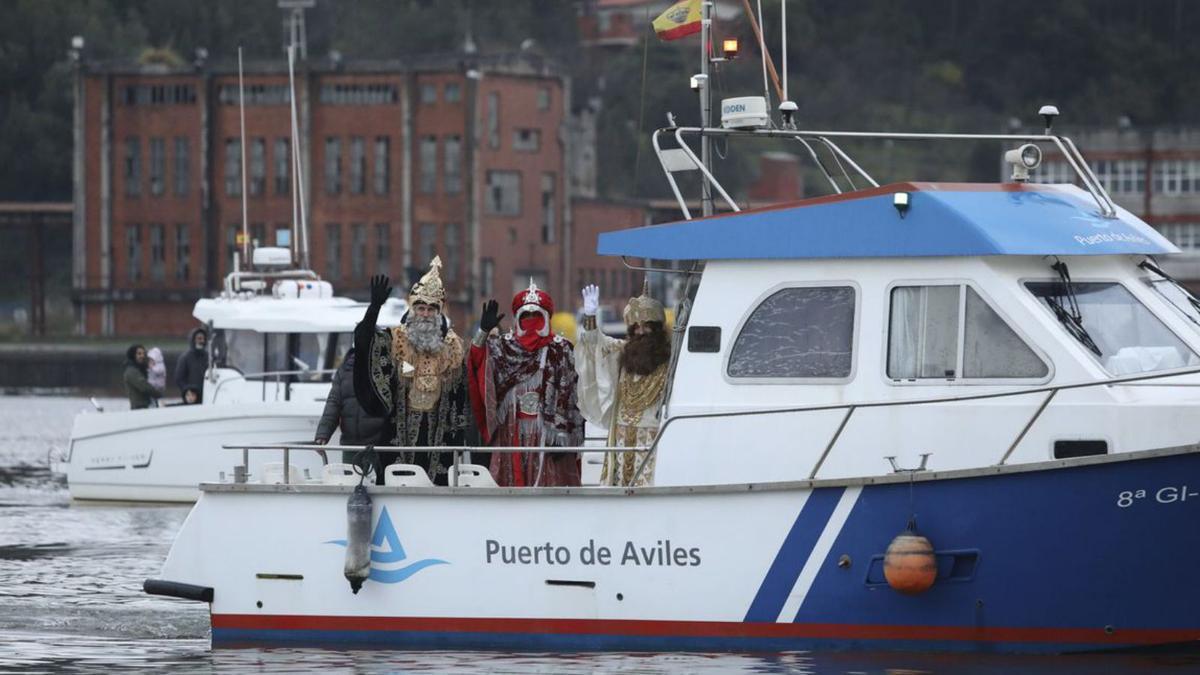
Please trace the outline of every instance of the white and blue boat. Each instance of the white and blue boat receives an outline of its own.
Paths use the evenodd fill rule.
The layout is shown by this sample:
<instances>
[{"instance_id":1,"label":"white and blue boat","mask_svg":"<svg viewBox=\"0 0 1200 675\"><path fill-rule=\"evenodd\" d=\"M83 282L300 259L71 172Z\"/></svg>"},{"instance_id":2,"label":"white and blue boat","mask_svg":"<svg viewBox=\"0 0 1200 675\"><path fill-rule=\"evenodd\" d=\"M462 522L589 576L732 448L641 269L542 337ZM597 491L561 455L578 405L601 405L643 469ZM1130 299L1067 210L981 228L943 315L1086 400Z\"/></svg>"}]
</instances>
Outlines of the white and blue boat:
<instances>
[{"instance_id":1,"label":"white and blue boat","mask_svg":"<svg viewBox=\"0 0 1200 675\"><path fill-rule=\"evenodd\" d=\"M339 477L300 484L204 483L158 578L146 581L146 591L209 603L213 645L268 644L529 650L798 650L832 648L1054 653L1172 647L1194 649L1200 639L1200 591L1191 581L1200 537L1200 302L1172 280L1154 259L1178 250L1145 222L1115 205L1070 140L1053 134L985 135L853 133L771 128L739 102L724 126L659 130L654 145L687 220L601 235L600 254L670 262L684 280L670 381L651 487L509 488L472 484L438 488L417 480L371 488L370 578L354 593L343 578L350 487ZM801 143L825 174L835 194L772 208L740 211L687 140L762 138ZM900 183L881 186L836 143L849 138L1006 143L1015 181L1001 184ZM1074 168L1077 184L1030 184L1044 147ZM687 169L703 176L705 217L692 220L673 174ZM712 192L724 197L731 212L710 217Z\"/></svg>"}]
</instances>

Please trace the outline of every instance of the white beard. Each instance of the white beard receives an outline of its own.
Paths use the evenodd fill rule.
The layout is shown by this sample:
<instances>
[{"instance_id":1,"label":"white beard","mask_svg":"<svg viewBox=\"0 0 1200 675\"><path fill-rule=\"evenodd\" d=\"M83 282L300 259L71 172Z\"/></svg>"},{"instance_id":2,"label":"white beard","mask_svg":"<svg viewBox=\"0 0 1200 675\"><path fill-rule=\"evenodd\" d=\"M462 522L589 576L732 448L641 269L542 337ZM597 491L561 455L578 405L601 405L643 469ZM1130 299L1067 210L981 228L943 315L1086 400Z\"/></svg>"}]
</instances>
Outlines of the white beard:
<instances>
[{"instance_id":1,"label":"white beard","mask_svg":"<svg viewBox=\"0 0 1200 675\"><path fill-rule=\"evenodd\" d=\"M443 336L441 330L441 315L433 315L435 316L424 318L411 315L406 323L406 333L410 343L418 352L427 353L433 353L441 350L443 346Z\"/></svg>"}]
</instances>

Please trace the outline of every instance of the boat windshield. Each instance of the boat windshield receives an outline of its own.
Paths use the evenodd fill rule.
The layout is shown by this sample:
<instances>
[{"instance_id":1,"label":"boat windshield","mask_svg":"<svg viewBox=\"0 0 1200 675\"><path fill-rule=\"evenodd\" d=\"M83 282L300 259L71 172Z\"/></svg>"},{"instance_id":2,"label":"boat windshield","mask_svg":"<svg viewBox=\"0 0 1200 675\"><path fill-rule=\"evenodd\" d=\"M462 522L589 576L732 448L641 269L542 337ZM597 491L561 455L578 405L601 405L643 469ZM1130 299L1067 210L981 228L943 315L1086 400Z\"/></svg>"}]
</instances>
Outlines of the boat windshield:
<instances>
[{"instance_id":1,"label":"boat windshield","mask_svg":"<svg viewBox=\"0 0 1200 675\"><path fill-rule=\"evenodd\" d=\"M215 364L219 367L235 369L250 379L273 378L287 372L287 380L307 382L329 381L332 375L326 371L336 369L342 362L346 353L353 345L353 333L263 333L251 330L217 329L214 335L213 351Z\"/></svg>"},{"instance_id":2,"label":"boat windshield","mask_svg":"<svg viewBox=\"0 0 1200 675\"><path fill-rule=\"evenodd\" d=\"M1200 364L1200 358L1124 287L1116 282L1071 282L1070 286L1076 300L1084 334L1090 337L1091 345L1087 345L1071 327L1063 325L1067 332L1093 350L1104 369L1115 376L1181 368ZM1062 313L1054 308L1062 306L1063 283L1059 282L1027 282L1026 288L1063 322Z\"/></svg>"}]
</instances>

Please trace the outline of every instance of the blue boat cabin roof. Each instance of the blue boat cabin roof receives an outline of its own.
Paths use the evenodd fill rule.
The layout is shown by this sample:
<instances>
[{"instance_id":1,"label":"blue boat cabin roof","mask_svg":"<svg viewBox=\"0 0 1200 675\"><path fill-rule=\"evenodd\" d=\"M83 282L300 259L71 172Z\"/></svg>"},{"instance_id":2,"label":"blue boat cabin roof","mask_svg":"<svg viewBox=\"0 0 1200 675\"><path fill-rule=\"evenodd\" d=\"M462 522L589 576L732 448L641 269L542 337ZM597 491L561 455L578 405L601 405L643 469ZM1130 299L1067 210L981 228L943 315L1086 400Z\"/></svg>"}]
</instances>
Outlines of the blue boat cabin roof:
<instances>
[{"instance_id":1,"label":"blue boat cabin roof","mask_svg":"<svg viewBox=\"0 0 1200 675\"><path fill-rule=\"evenodd\" d=\"M754 210L717 215L708 218L601 233L597 253L666 260L858 258L950 256L1168 254L1179 250L1141 219L1120 208L1115 218L1103 218L1090 194L1074 185L933 183L896 184ZM909 192L910 208L902 215L893 204L894 193Z\"/></svg>"}]
</instances>

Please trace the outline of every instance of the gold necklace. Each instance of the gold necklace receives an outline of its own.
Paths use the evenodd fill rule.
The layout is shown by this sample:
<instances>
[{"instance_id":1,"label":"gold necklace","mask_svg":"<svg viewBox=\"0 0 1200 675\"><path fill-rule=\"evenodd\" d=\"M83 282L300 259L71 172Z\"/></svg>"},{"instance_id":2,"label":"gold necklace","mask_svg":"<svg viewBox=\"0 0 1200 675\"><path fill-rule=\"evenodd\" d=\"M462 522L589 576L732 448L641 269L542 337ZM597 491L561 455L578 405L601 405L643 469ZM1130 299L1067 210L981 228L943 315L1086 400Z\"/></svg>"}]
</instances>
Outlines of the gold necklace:
<instances>
[{"instance_id":1,"label":"gold necklace","mask_svg":"<svg viewBox=\"0 0 1200 675\"><path fill-rule=\"evenodd\" d=\"M639 413L658 400L662 392L667 373L667 364L663 363L652 373L635 381L633 374L626 372L622 373L619 386L620 390L621 407L625 413Z\"/></svg>"}]
</instances>

